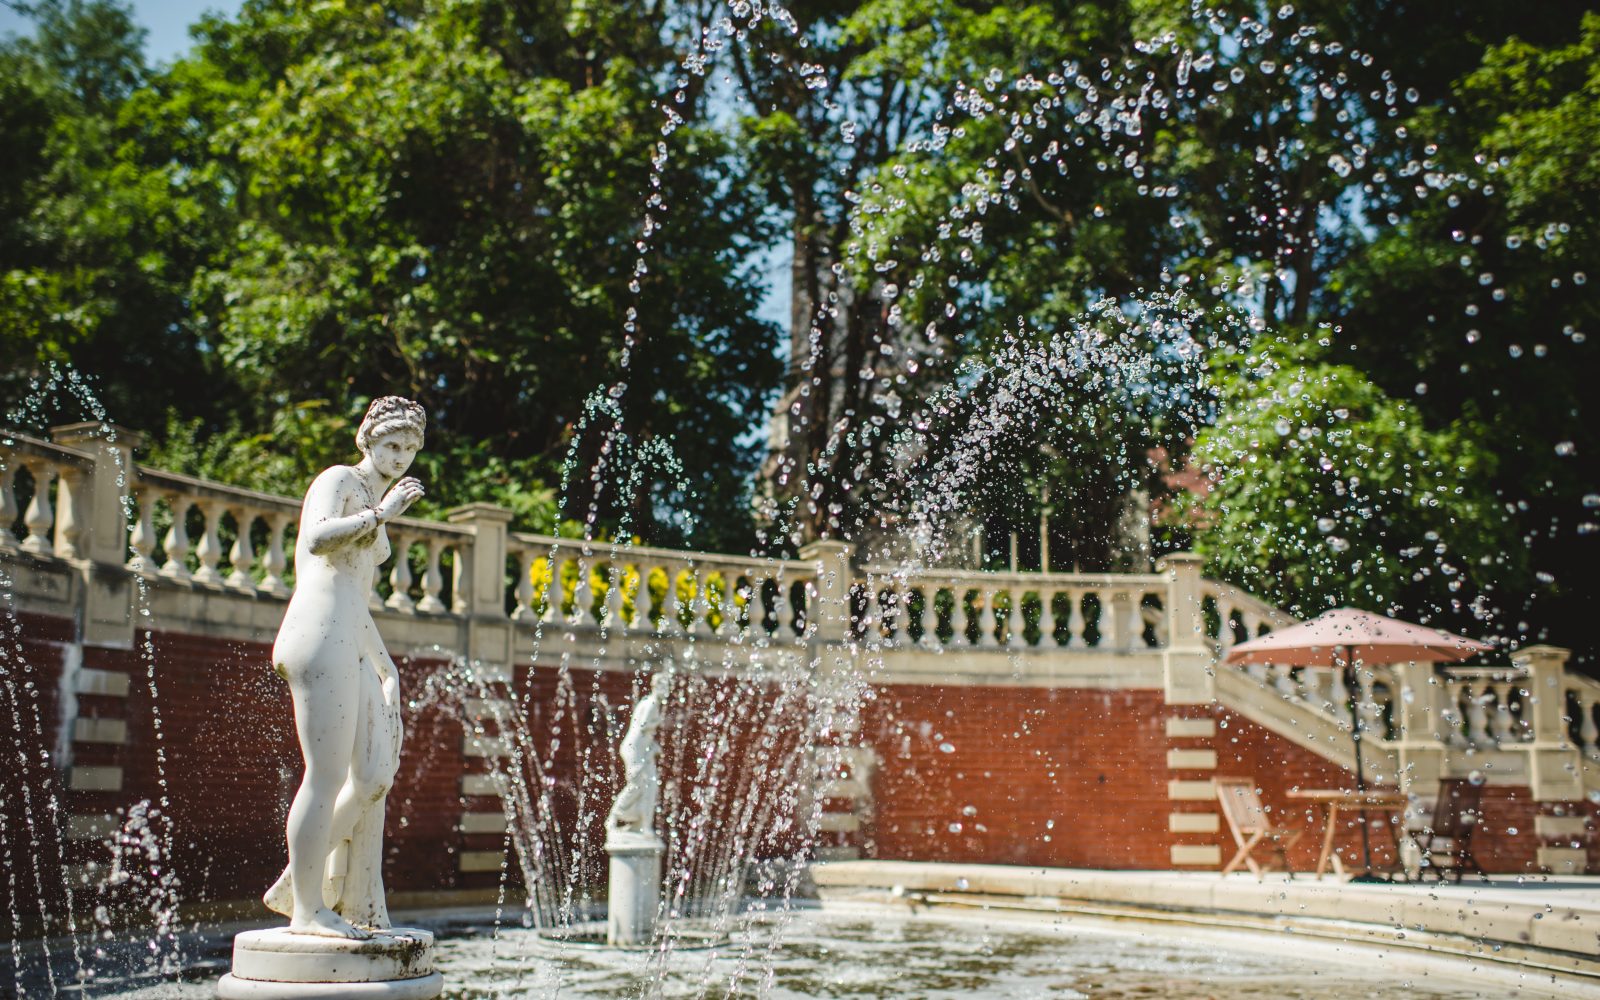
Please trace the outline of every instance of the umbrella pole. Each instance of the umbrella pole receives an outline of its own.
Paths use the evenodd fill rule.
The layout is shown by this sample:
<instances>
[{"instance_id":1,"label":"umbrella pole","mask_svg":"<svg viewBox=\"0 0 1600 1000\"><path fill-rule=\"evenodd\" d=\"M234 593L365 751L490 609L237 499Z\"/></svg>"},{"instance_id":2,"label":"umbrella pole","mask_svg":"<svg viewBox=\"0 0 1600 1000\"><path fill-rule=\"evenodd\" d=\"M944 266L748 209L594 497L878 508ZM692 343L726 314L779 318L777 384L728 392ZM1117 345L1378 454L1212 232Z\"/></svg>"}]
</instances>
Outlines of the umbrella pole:
<instances>
[{"instance_id":1,"label":"umbrella pole","mask_svg":"<svg viewBox=\"0 0 1600 1000\"><path fill-rule=\"evenodd\" d=\"M1359 812L1364 872L1351 881L1385 881L1372 875L1369 824L1364 798L1366 786L1362 761L1362 719L1361 686L1355 669L1350 647L1346 647L1346 664L1353 693L1353 736L1357 793L1362 797Z\"/></svg>"}]
</instances>

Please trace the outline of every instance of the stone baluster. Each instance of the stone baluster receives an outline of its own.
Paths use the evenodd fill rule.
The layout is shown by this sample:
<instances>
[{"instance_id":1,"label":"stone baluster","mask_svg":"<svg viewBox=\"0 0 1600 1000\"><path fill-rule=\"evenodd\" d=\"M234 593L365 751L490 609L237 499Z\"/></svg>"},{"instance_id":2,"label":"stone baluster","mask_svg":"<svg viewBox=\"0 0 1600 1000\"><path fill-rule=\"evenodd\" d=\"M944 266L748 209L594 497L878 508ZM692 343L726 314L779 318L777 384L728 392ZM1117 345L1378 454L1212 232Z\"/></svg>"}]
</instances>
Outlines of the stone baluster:
<instances>
[{"instance_id":1,"label":"stone baluster","mask_svg":"<svg viewBox=\"0 0 1600 1000\"><path fill-rule=\"evenodd\" d=\"M264 577L259 588L262 592L275 596L284 597L289 594L290 589L284 577L288 564L284 544L285 529L293 522L293 516L288 514L272 514L265 517L268 528L268 549L263 561Z\"/></svg>"},{"instance_id":2,"label":"stone baluster","mask_svg":"<svg viewBox=\"0 0 1600 1000\"><path fill-rule=\"evenodd\" d=\"M1068 633L1067 645L1068 649L1083 649L1087 645L1085 637L1086 623L1083 613L1084 592L1076 589L1070 589L1066 592L1068 607L1067 629Z\"/></svg>"},{"instance_id":3,"label":"stone baluster","mask_svg":"<svg viewBox=\"0 0 1600 1000\"><path fill-rule=\"evenodd\" d=\"M20 463L31 473L34 485L33 494L23 516L23 521L26 533L20 547L25 551L38 554L52 554L53 544L49 534L54 524L55 517L50 494L51 484L56 472L53 466L42 462L33 461Z\"/></svg>"},{"instance_id":4,"label":"stone baluster","mask_svg":"<svg viewBox=\"0 0 1600 1000\"><path fill-rule=\"evenodd\" d=\"M1013 586L1007 592L1009 599L1004 621L1005 639L1005 647L1012 649L1024 648L1027 644L1024 633L1025 620L1023 612L1024 589L1020 586Z\"/></svg>"},{"instance_id":5,"label":"stone baluster","mask_svg":"<svg viewBox=\"0 0 1600 1000\"><path fill-rule=\"evenodd\" d=\"M584 626L590 624L593 617L592 605L594 600L592 577L593 565L591 561L592 551L585 545L574 560L577 569L573 590L573 606L569 621L576 626Z\"/></svg>"},{"instance_id":6,"label":"stone baluster","mask_svg":"<svg viewBox=\"0 0 1600 1000\"><path fill-rule=\"evenodd\" d=\"M1336 664L1330 672L1329 691L1328 701L1331 713L1341 725L1351 725L1352 719L1348 703L1350 694L1345 680L1346 668L1341 664Z\"/></svg>"},{"instance_id":7,"label":"stone baluster","mask_svg":"<svg viewBox=\"0 0 1600 1000\"><path fill-rule=\"evenodd\" d=\"M1491 736L1496 745L1504 745L1514 742L1515 717L1511 709L1512 683L1500 683L1489 686L1494 696L1495 706L1490 721Z\"/></svg>"},{"instance_id":8,"label":"stone baluster","mask_svg":"<svg viewBox=\"0 0 1600 1000\"><path fill-rule=\"evenodd\" d=\"M562 606L564 595L561 573L564 560L561 548L552 548L545 551L541 557L546 562L546 572L542 590L536 594L535 599L544 607L539 617L542 622L552 623L559 621L563 615Z\"/></svg>"},{"instance_id":9,"label":"stone baluster","mask_svg":"<svg viewBox=\"0 0 1600 1000\"><path fill-rule=\"evenodd\" d=\"M623 610L625 566L614 554L608 565L607 588L604 603L604 627L609 631L615 632L624 629Z\"/></svg>"},{"instance_id":10,"label":"stone baluster","mask_svg":"<svg viewBox=\"0 0 1600 1000\"><path fill-rule=\"evenodd\" d=\"M1159 604L1147 610L1154 611L1153 630L1157 648L1167 648L1171 646L1172 638L1170 633L1172 618L1167 609L1167 604L1170 599L1167 595L1158 593L1154 595L1158 600Z\"/></svg>"},{"instance_id":11,"label":"stone baluster","mask_svg":"<svg viewBox=\"0 0 1600 1000\"><path fill-rule=\"evenodd\" d=\"M1463 697L1465 693L1463 685L1452 679L1446 677L1443 681L1443 691L1440 716L1443 724L1443 736L1446 743L1453 748L1464 749L1470 746L1465 731L1466 708Z\"/></svg>"},{"instance_id":12,"label":"stone baluster","mask_svg":"<svg viewBox=\"0 0 1600 1000\"><path fill-rule=\"evenodd\" d=\"M230 509L236 526L236 536L229 552L231 571L226 581L229 586L246 590L254 590L254 583L251 573L255 560L255 556L251 531L255 518L254 512L241 506L236 506Z\"/></svg>"},{"instance_id":13,"label":"stone baluster","mask_svg":"<svg viewBox=\"0 0 1600 1000\"><path fill-rule=\"evenodd\" d=\"M1600 705L1600 698L1581 689L1577 693L1577 699L1580 715L1578 734L1583 755L1591 759L1600 760L1600 723L1596 717L1596 710Z\"/></svg>"},{"instance_id":14,"label":"stone baluster","mask_svg":"<svg viewBox=\"0 0 1600 1000\"><path fill-rule=\"evenodd\" d=\"M428 538L426 542L426 557L422 583L423 596L416 604L416 612L432 614L442 614L448 610L441 597L443 589L443 576L441 568L442 540L437 538Z\"/></svg>"},{"instance_id":15,"label":"stone baluster","mask_svg":"<svg viewBox=\"0 0 1600 1000\"><path fill-rule=\"evenodd\" d=\"M535 595L532 577L535 555L531 549L522 549L516 553L517 579L513 588L514 608L511 616L513 620L531 619L533 615L533 603Z\"/></svg>"},{"instance_id":16,"label":"stone baluster","mask_svg":"<svg viewBox=\"0 0 1600 1000\"><path fill-rule=\"evenodd\" d=\"M153 524L153 511L158 494L147 488L140 488L134 493L135 520L129 536L129 547L132 553L127 563L128 569L140 573L150 573L156 569L152 556L155 546L156 536ZM9 536L8 530L4 535Z\"/></svg>"},{"instance_id":17,"label":"stone baluster","mask_svg":"<svg viewBox=\"0 0 1600 1000\"><path fill-rule=\"evenodd\" d=\"M1103 617L1109 617L1111 629L1111 649L1121 652L1130 650L1133 640L1131 596L1127 591L1119 590L1111 593L1108 605L1102 612Z\"/></svg>"},{"instance_id":18,"label":"stone baluster","mask_svg":"<svg viewBox=\"0 0 1600 1000\"><path fill-rule=\"evenodd\" d=\"M185 582L191 580L191 573L187 565L187 557L190 550L190 541L186 525L187 515L192 502L189 498L179 493L167 493L168 506L172 516L172 522L163 544L166 558L161 571L162 575L172 579Z\"/></svg>"},{"instance_id":19,"label":"stone baluster","mask_svg":"<svg viewBox=\"0 0 1600 1000\"><path fill-rule=\"evenodd\" d=\"M1467 692L1467 738L1470 745L1476 747L1486 747L1490 743L1487 702L1488 698L1487 685L1481 684L1474 684L1463 689Z\"/></svg>"},{"instance_id":20,"label":"stone baluster","mask_svg":"<svg viewBox=\"0 0 1600 1000\"><path fill-rule=\"evenodd\" d=\"M1057 593L1055 589L1041 586L1038 595L1040 603L1040 616L1038 626L1040 634L1039 645L1040 649L1055 649L1057 645L1055 637L1056 619L1054 608L1055 597Z\"/></svg>"},{"instance_id":21,"label":"stone baluster","mask_svg":"<svg viewBox=\"0 0 1600 1000\"><path fill-rule=\"evenodd\" d=\"M660 566L666 579L661 606L661 616L657 628L662 635L679 635L684 631L679 615L680 606L678 589L681 566L676 563L668 562Z\"/></svg>"},{"instance_id":22,"label":"stone baluster","mask_svg":"<svg viewBox=\"0 0 1600 1000\"><path fill-rule=\"evenodd\" d=\"M201 536L195 552L200 565L193 578L197 582L210 585L221 585L225 580L219 568L222 552L218 531L219 509L215 501L199 500L194 505L200 511L203 521Z\"/></svg>"},{"instance_id":23,"label":"stone baluster","mask_svg":"<svg viewBox=\"0 0 1600 1000\"><path fill-rule=\"evenodd\" d=\"M1260 624L1260 619L1258 615L1253 612L1246 610L1241 613L1240 618L1241 623L1244 629L1247 640L1256 638Z\"/></svg>"},{"instance_id":24,"label":"stone baluster","mask_svg":"<svg viewBox=\"0 0 1600 1000\"><path fill-rule=\"evenodd\" d=\"M999 643L996 636L997 620L994 606L996 591L993 587L979 588L976 599L979 603L978 613L979 631L977 645L983 647L993 647Z\"/></svg>"},{"instance_id":25,"label":"stone baluster","mask_svg":"<svg viewBox=\"0 0 1600 1000\"><path fill-rule=\"evenodd\" d=\"M1291 669L1287 664L1274 664L1271 668L1271 682L1274 689L1283 697L1287 699L1296 699L1299 693L1294 682Z\"/></svg>"},{"instance_id":26,"label":"stone baluster","mask_svg":"<svg viewBox=\"0 0 1600 1000\"><path fill-rule=\"evenodd\" d=\"M936 633L937 617L935 610L937 588L927 585L913 587L908 583L906 594L906 631L908 643L914 631L917 635L916 644L925 649L934 649L939 645Z\"/></svg>"},{"instance_id":27,"label":"stone baluster","mask_svg":"<svg viewBox=\"0 0 1600 1000\"><path fill-rule=\"evenodd\" d=\"M412 538L400 532L391 532L391 545L393 552L393 564L389 576L391 592L385 604L390 609L403 614L414 614L416 610L416 603L409 593L415 579L410 567L409 552Z\"/></svg>"},{"instance_id":28,"label":"stone baluster","mask_svg":"<svg viewBox=\"0 0 1600 1000\"><path fill-rule=\"evenodd\" d=\"M87 484L87 478L83 472L71 467L58 468L56 507L52 547L57 556L76 559L82 556L80 544L86 511L80 511L80 498Z\"/></svg>"},{"instance_id":29,"label":"stone baluster","mask_svg":"<svg viewBox=\"0 0 1600 1000\"><path fill-rule=\"evenodd\" d=\"M688 568L688 580L691 590L689 602L689 621L686 633L693 636L704 636L710 633L708 618L709 605L708 592L708 583L709 573L705 572L701 566L692 562Z\"/></svg>"},{"instance_id":30,"label":"stone baluster","mask_svg":"<svg viewBox=\"0 0 1600 1000\"><path fill-rule=\"evenodd\" d=\"M1362 731L1370 738L1379 735L1374 725L1376 710L1374 694L1374 677L1370 670L1358 665L1356 672L1357 685L1355 711L1359 717Z\"/></svg>"},{"instance_id":31,"label":"stone baluster","mask_svg":"<svg viewBox=\"0 0 1600 1000\"><path fill-rule=\"evenodd\" d=\"M885 586L880 590L876 581L869 583L869 608L874 604L878 605L880 621L878 633L884 647L897 645L903 631L903 599L898 578L892 577L885 581Z\"/></svg>"},{"instance_id":32,"label":"stone baluster","mask_svg":"<svg viewBox=\"0 0 1600 1000\"><path fill-rule=\"evenodd\" d=\"M746 581L741 589L745 599L744 608L739 620L739 633L742 638L766 637L765 620L765 602L766 582L769 577L767 571L751 570L742 578Z\"/></svg>"},{"instance_id":33,"label":"stone baluster","mask_svg":"<svg viewBox=\"0 0 1600 1000\"><path fill-rule=\"evenodd\" d=\"M796 640L795 623L795 609L793 599L794 582L787 578L780 569L777 579L776 606L776 635L781 641L792 642Z\"/></svg>"},{"instance_id":34,"label":"stone baluster","mask_svg":"<svg viewBox=\"0 0 1600 1000\"><path fill-rule=\"evenodd\" d=\"M0 457L0 552L17 547L17 540L12 530L19 512L17 506L14 489L17 458L9 454Z\"/></svg>"},{"instance_id":35,"label":"stone baluster","mask_svg":"<svg viewBox=\"0 0 1600 1000\"><path fill-rule=\"evenodd\" d=\"M725 567L722 571L723 586L721 603L722 620L716 633L726 638L734 638L743 632L745 608L740 605L742 571L735 567Z\"/></svg>"}]
</instances>

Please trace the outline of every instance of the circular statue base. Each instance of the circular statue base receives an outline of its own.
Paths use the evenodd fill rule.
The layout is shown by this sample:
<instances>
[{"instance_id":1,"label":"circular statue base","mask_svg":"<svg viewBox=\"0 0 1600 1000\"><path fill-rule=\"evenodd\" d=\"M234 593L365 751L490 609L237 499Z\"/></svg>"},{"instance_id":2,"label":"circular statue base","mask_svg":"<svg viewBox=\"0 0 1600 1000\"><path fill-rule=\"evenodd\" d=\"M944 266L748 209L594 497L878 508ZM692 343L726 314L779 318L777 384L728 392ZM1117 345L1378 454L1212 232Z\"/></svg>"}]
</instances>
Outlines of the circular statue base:
<instances>
[{"instance_id":1,"label":"circular statue base","mask_svg":"<svg viewBox=\"0 0 1600 1000\"><path fill-rule=\"evenodd\" d=\"M295 933L283 928L245 932L235 936L232 972L220 979L217 995L224 1000L328 1000L335 998L383 998L387 1000L431 1000L442 993L443 977L433 969L433 933L416 928L392 928L358 940Z\"/></svg>"}]
</instances>

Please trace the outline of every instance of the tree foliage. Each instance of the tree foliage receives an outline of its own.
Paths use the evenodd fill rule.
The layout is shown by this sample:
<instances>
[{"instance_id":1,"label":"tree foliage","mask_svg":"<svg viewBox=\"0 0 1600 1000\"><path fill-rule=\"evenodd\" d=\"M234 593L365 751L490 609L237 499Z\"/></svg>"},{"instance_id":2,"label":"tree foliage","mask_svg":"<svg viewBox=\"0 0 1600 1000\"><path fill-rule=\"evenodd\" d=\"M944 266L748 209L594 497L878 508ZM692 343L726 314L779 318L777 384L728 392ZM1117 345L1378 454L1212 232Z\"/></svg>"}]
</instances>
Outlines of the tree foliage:
<instances>
[{"instance_id":1,"label":"tree foliage","mask_svg":"<svg viewBox=\"0 0 1600 1000\"><path fill-rule=\"evenodd\" d=\"M1447 625L1474 627L1501 589L1512 591L1528 582L1509 522L1488 486L1495 462L1465 426L1427 427L1416 407L1388 396L1354 367L1330 361L1325 347L1271 347L1235 356L1222 366L1218 419L1198 433L1191 461L1205 475L1195 522L1196 547L1215 570L1296 614L1309 617L1336 606L1356 606L1406 614Z\"/></svg>"}]
</instances>

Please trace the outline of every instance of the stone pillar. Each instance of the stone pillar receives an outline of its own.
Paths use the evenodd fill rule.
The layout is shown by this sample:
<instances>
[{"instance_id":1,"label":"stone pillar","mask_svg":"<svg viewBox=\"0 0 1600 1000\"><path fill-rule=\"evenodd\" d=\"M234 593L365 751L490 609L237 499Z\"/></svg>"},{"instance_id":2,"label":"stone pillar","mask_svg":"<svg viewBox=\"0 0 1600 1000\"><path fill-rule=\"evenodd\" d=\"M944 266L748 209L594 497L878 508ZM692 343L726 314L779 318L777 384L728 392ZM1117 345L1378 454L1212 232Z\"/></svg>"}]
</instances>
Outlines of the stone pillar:
<instances>
[{"instance_id":1,"label":"stone pillar","mask_svg":"<svg viewBox=\"0 0 1600 1000\"><path fill-rule=\"evenodd\" d=\"M1163 653L1165 698L1168 704L1203 704L1212 702L1215 698L1213 672L1216 668L1216 655L1205 631L1201 589L1203 558L1194 553L1184 552L1165 556L1157 562L1157 570L1168 575L1166 604L1168 644Z\"/></svg>"},{"instance_id":2,"label":"stone pillar","mask_svg":"<svg viewBox=\"0 0 1600 1000\"><path fill-rule=\"evenodd\" d=\"M815 618L814 640L841 642L849 638L850 594L853 578L852 559L856 547L852 544L829 539L824 539L807 544L800 551L800 558L817 563L816 594L808 610Z\"/></svg>"},{"instance_id":3,"label":"stone pillar","mask_svg":"<svg viewBox=\"0 0 1600 1000\"><path fill-rule=\"evenodd\" d=\"M512 655L512 624L506 610L508 531L513 515L510 511L490 504L472 503L447 511L448 522L469 527L473 541L457 550L453 576L453 610L464 618L466 634L463 646L468 659L481 665L494 664L505 667L509 679Z\"/></svg>"},{"instance_id":4,"label":"stone pillar","mask_svg":"<svg viewBox=\"0 0 1600 1000\"><path fill-rule=\"evenodd\" d=\"M614 947L647 947L652 946L659 907L662 861L665 845L655 834L632 834L624 832L607 837L606 849L610 857L607 920L607 942Z\"/></svg>"},{"instance_id":5,"label":"stone pillar","mask_svg":"<svg viewBox=\"0 0 1600 1000\"><path fill-rule=\"evenodd\" d=\"M133 431L95 421L56 426L50 430L52 442L86 451L92 456L93 466L86 474L62 477L56 533L70 532L71 538L56 538L56 551L65 553L70 547L84 577L86 607L83 622L83 642L89 645L126 649L134 646L134 590L132 577L126 566L128 555L128 497L135 475L132 452L142 444L142 437Z\"/></svg>"},{"instance_id":6,"label":"stone pillar","mask_svg":"<svg viewBox=\"0 0 1600 1000\"><path fill-rule=\"evenodd\" d=\"M1536 645L1519 650L1512 655L1513 663L1527 673L1523 683L1528 695L1526 704L1531 713L1532 742L1509 745L1506 749L1525 749L1530 755L1528 770L1533 798L1541 802L1577 801L1584 797L1580 750L1574 746L1566 729L1565 712L1565 667L1570 650L1546 645Z\"/></svg>"}]
</instances>

